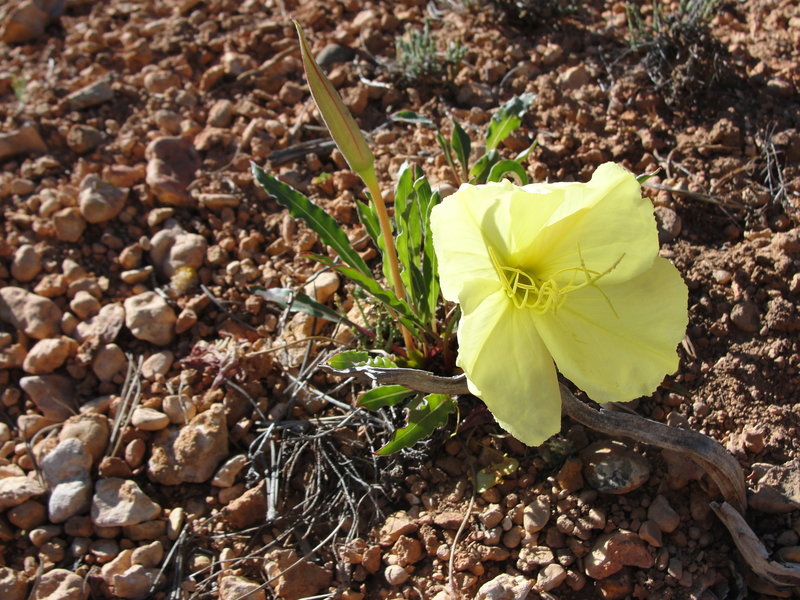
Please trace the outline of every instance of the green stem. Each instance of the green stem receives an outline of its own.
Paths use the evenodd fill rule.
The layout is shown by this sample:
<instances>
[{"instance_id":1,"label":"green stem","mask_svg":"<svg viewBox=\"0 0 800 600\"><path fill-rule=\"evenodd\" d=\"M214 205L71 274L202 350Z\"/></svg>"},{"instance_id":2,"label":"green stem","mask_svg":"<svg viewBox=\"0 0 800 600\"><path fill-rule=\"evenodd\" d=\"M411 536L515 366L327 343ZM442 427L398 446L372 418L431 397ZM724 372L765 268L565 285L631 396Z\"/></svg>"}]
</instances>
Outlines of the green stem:
<instances>
[{"instance_id":1,"label":"green stem","mask_svg":"<svg viewBox=\"0 0 800 600\"><path fill-rule=\"evenodd\" d=\"M405 300L405 291L400 274L399 264L389 217L375 173L374 167L370 166L370 168L363 170L360 174L368 189L375 205L380 227L384 242L385 250L384 260L388 260L395 294L401 300ZM415 346L413 338L410 332L404 325L399 324L406 348L409 354L414 350Z\"/></svg>"}]
</instances>

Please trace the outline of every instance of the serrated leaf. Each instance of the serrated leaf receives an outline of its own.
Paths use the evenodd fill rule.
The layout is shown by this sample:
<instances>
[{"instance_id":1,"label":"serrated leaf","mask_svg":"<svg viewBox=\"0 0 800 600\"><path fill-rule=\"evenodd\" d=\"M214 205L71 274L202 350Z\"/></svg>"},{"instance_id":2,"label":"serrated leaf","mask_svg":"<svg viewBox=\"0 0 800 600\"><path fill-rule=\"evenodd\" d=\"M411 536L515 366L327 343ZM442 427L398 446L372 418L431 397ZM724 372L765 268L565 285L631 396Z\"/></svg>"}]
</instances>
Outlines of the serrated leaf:
<instances>
[{"instance_id":1,"label":"serrated leaf","mask_svg":"<svg viewBox=\"0 0 800 600\"><path fill-rule=\"evenodd\" d=\"M309 227L319 235L322 242L327 245L332 247L343 261L354 269L366 275L370 273L369 268L359 254L353 249L347 236L336 221L322 209L300 192L269 174L255 164L251 163L252 171L255 178L268 194L274 197L279 203L287 208L293 217L303 219Z\"/></svg>"},{"instance_id":2,"label":"serrated leaf","mask_svg":"<svg viewBox=\"0 0 800 600\"><path fill-rule=\"evenodd\" d=\"M430 436L435 429L447 423L448 417L455 409L455 403L449 395L441 394L429 394L417 402L412 403L408 409L407 425L395 431L391 441L377 451L377 455L386 455L411 446L425 437Z\"/></svg>"},{"instance_id":3,"label":"serrated leaf","mask_svg":"<svg viewBox=\"0 0 800 600\"><path fill-rule=\"evenodd\" d=\"M471 141L468 135L458 122L453 119L453 130L451 136L451 145L461 166L465 178L468 177L468 169L469 158L471 151Z\"/></svg>"},{"instance_id":4,"label":"serrated leaf","mask_svg":"<svg viewBox=\"0 0 800 600\"><path fill-rule=\"evenodd\" d=\"M410 110L402 110L394 113L389 117L392 121L408 123L433 127L436 125L426 116Z\"/></svg>"},{"instance_id":5,"label":"serrated leaf","mask_svg":"<svg viewBox=\"0 0 800 600\"><path fill-rule=\"evenodd\" d=\"M357 402L358 406L371 410L376 410L383 407L392 406L418 393L401 385L386 385L375 388L364 393L360 396Z\"/></svg>"},{"instance_id":6,"label":"serrated leaf","mask_svg":"<svg viewBox=\"0 0 800 600\"><path fill-rule=\"evenodd\" d=\"M499 108L493 115L488 127L486 137L486 146L487 150L494 150L509 135L520 126L522 118L529 109L536 95L532 93L527 93L512 98Z\"/></svg>"},{"instance_id":7,"label":"serrated leaf","mask_svg":"<svg viewBox=\"0 0 800 600\"><path fill-rule=\"evenodd\" d=\"M512 173L516 175L519 180L516 183L521 186L529 184L528 177L524 168L517 162L513 160L503 160L494 164L491 169L487 178L487 182L499 182L508 173Z\"/></svg>"}]
</instances>

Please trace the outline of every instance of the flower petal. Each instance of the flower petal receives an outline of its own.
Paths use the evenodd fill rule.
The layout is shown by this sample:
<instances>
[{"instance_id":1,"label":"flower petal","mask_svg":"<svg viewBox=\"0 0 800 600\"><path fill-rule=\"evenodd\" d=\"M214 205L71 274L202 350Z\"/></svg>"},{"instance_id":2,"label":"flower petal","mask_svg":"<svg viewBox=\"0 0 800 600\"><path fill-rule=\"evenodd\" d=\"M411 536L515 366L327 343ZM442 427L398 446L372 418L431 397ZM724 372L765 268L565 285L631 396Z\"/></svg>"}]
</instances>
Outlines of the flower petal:
<instances>
[{"instance_id":1,"label":"flower petal","mask_svg":"<svg viewBox=\"0 0 800 600\"><path fill-rule=\"evenodd\" d=\"M467 375L470 391L482 399L495 417L500 426L521 441L531 446L537 446L559 431L561 426L561 402L555 367L533 323L531 311L517 309L502 289L486 297L473 312L462 315L458 331L459 351L457 363Z\"/></svg>"},{"instance_id":2,"label":"flower petal","mask_svg":"<svg viewBox=\"0 0 800 600\"><path fill-rule=\"evenodd\" d=\"M556 311L536 317L537 329L560 371L597 402L628 401L653 392L666 374L674 373L678 366L677 345L684 336L688 318L687 304L688 290L676 268L664 258L657 257L649 270L629 281L616 285L590 286L569 294L563 306Z\"/></svg>"},{"instance_id":3,"label":"flower petal","mask_svg":"<svg viewBox=\"0 0 800 600\"><path fill-rule=\"evenodd\" d=\"M562 201L561 194L545 191L539 198L506 181L478 186L465 185L432 209L431 226L438 264L442 293L447 300L461 302L463 313L469 313L487 296L501 287L499 276L493 266L487 249L489 245L503 262L521 247L528 247L532 235L541 229Z\"/></svg>"},{"instance_id":4,"label":"flower petal","mask_svg":"<svg viewBox=\"0 0 800 600\"><path fill-rule=\"evenodd\" d=\"M651 201L642 198L640 186L633 175L619 165L607 163L600 166L587 184L550 184L564 194L564 201L526 250L527 254L519 266L534 273L542 280L553 279L562 286L577 276L577 281L584 280L580 273L581 261L596 274L612 269L602 277L603 283L610 284L627 280L648 269L658 251L657 231Z\"/></svg>"}]
</instances>

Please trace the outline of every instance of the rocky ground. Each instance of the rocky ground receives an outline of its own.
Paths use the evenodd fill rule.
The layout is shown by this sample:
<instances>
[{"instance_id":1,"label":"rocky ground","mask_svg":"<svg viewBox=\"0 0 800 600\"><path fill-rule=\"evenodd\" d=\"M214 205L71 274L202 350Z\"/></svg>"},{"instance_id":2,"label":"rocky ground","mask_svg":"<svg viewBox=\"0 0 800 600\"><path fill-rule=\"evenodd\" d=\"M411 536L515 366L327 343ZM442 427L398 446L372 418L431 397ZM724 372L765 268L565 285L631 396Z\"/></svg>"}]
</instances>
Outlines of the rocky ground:
<instances>
[{"instance_id":1,"label":"rocky ground","mask_svg":"<svg viewBox=\"0 0 800 600\"><path fill-rule=\"evenodd\" d=\"M348 311L353 301L349 286L304 256L319 240L255 186L248 167L253 160L310 195L364 242L352 200L364 191L325 137L307 93L290 18L297 19L371 141L387 191L402 161L417 162L444 192L454 184L430 130L389 122L386 115L406 107L427 114L449 132L449 116L462 122L477 146L492 108L523 91L536 93L534 106L502 150L510 155L539 140L526 168L533 180L585 180L602 161L617 160L638 174L662 168L645 189L655 205L665 255L674 261L690 286L690 323L679 372L633 408L647 418L705 433L722 443L740 461L750 492L746 518L773 562L800 563L800 314L800 66L800 9L793 0L718 3L706 30L669 23L633 50L623 2L541 3L548 11L508 14L488 3L328 0L85 1L19 0L0 7L0 227L0 595L3 599L154 598L443 598L450 582L467 598L691 598L798 597L798 591L753 577L709 505L718 492L695 464L673 453L601 436L565 418L562 434L538 449L526 448L489 423L451 438L443 434L398 457L373 456L401 415L371 416L350 407L362 387L315 370L348 336L266 302L251 286L303 288L320 301ZM412 80L395 59L395 39L427 19L440 46L459 39L466 51L451 75ZM473 497L470 473L505 457L519 461L494 487ZM652 23L652 5L641 5L645 23ZM368 260L376 250L357 245Z\"/></svg>"}]
</instances>

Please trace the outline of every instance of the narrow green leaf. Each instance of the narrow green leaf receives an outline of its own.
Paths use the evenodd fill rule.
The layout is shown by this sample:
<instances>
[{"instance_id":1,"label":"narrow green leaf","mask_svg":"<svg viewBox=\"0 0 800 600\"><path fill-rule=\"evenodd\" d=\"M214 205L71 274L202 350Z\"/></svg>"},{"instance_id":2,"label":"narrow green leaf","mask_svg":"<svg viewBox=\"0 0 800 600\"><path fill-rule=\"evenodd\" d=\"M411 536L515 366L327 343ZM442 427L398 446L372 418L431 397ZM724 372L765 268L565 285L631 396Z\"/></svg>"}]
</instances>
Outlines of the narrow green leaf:
<instances>
[{"instance_id":1,"label":"narrow green leaf","mask_svg":"<svg viewBox=\"0 0 800 600\"><path fill-rule=\"evenodd\" d=\"M521 164L531 153L538 145L538 141L535 140L530 146L518 154L513 160Z\"/></svg>"},{"instance_id":2,"label":"narrow green leaf","mask_svg":"<svg viewBox=\"0 0 800 600\"><path fill-rule=\"evenodd\" d=\"M356 208L359 219L364 226L366 231L376 248L382 252L384 248L377 214L372 206L356 199Z\"/></svg>"},{"instance_id":3,"label":"narrow green leaf","mask_svg":"<svg viewBox=\"0 0 800 600\"><path fill-rule=\"evenodd\" d=\"M465 178L468 177L469 166L468 166L471 149L471 141L468 135L458 122L453 119L453 130L451 136L451 145L461 166Z\"/></svg>"},{"instance_id":4,"label":"narrow green leaf","mask_svg":"<svg viewBox=\"0 0 800 600\"><path fill-rule=\"evenodd\" d=\"M305 294L300 292L296 292L288 288L268 288L252 287L251 290L257 295L268 301L277 304L283 309L290 305L292 312L301 312L316 318L320 318L328 320L335 323L342 322L350 326L359 327L331 308L322 304Z\"/></svg>"},{"instance_id":5,"label":"narrow green leaf","mask_svg":"<svg viewBox=\"0 0 800 600\"><path fill-rule=\"evenodd\" d=\"M660 167L655 170L654 172L641 174L636 177L637 182L641 185L651 178L657 175L662 171Z\"/></svg>"},{"instance_id":6,"label":"narrow green leaf","mask_svg":"<svg viewBox=\"0 0 800 600\"><path fill-rule=\"evenodd\" d=\"M490 150L476 161L471 168L469 173L470 183L479 184L485 183L492 166L498 161L499 157L497 150Z\"/></svg>"},{"instance_id":7,"label":"narrow green leaf","mask_svg":"<svg viewBox=\"0 0 800 600\"><path fill-rule=\"evenodd\" d=\"M401 385L385 385L373 389L366 392L360 396L357 402L358 406L371 410L376 410L383 407L392 406L404 400L417 393Z\"/></svg>"},{"instance_id":8,"label":"narrow green leaf","mask_svg":"<svg viewBox=\"0 0 800 600\"><path fill-rule=\"evenodd\" d=\"M331 357L328 361L328 365L332 368L338 370L345 370L354 367L364 365L369 361L370 357L369 353L365 351L350 350L338 353Z\"/></svg>"},{"instance_id":9,"label":"narrow green leaf","mask_svg":"<svg viewBox=\"0 0 800 600\"><path fill-rule=\"evenodd\" d=\"M434 122L424 115L410 110L402 110L396 112L389 116L392 121L408 123L427 126L431 127L435 127Z\"/></svg>"},{"instance_id":10,"label":"narrow green leaf","mask_svg":"<svg viewBox=\"0 0 800 600\"><path fill-rule=\"evenodd\" d=\"M377 455L386 455L411 446L421 439L430 435L438 427L446 424L449 416L455 409L455 404L449 395L439 394L429 394L419 401L409 405L407 423L406 427L396 430L390 442L377 451Z\"/></svg>"},{"instance_id":11,"label":"narrow green leaf","mask_svg":"<svg viewBox=\"0 0 800 600\"><path fill-rule=\"evenodd\" d=\"M494 150L509 135L520 126L522 118L529 109L536 95L532 93L527 93L512 98L499 108L492 117L487 130L486 139L486 146L487 150Z\"/></svg>"},{"instance_id":12,"label":"narrow green leaf","mask_svg":"<svg viewBox=\"0 0 800 600\"><path fill-rule=\"evenodd\" d=\"M492 167L487 178L487 182L499 182L508 173L512 173L518 177L517 185L526 185L529 183L527 174L524 168L517 162L513 160L504 160L496 163Z\"/></svg>"},{"instance_id":13,"label":"narrow green leaf","mask_svg":"<svg viewBox=\"0 0 800 600\"><path fill-rule=\"evenodd\" d=\"M369 274L370 270L359 254L353 249L347 236L336 221L322 209L301 193L266 172L252 162L251 167L255 178L268 194L274 197L279 203L287 208L292 216L303 219L311 229L317 233L324 244L332 247L343 261L354 269L364 274Z\"/></svg>"}]
</instances>

